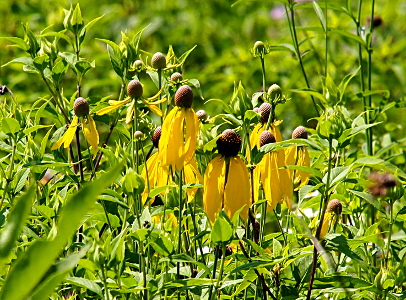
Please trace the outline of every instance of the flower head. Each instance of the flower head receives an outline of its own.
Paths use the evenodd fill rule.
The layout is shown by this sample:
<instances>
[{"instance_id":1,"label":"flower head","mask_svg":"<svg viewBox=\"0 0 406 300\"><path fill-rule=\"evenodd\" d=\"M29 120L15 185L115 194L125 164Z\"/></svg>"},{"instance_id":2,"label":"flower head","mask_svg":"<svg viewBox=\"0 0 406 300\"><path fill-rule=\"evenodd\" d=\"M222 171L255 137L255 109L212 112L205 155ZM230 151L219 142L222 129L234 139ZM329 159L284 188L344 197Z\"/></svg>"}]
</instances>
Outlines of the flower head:
<instances>
[{"instance_id":1,"label":"flower head","mask_svg":"<svg viewBox=\"0 0 406 300\"><path fill-rule=\"evenodd\" d=\"M259 196L259 185L261 181L265 197L268 202L268 210L273 210L278 203L283 203L284 200L290 210L292 205L293 192L292 183L288 173L287 169L280 169L285 166L285 156L283 150L276 150L265 154L261 161L258 164L254 171L254 196L256 201ZM264 130L260 135L259 141L260 147L277 141L272 131Z\"/></svg>"},{"instance_id":2,"label":"flower head","mask_svg":"<svg viewBox=\"0 0 406 300\"><path fill-rule=\"evenodd\" d=\"M195 151L198 131L198 120L194 111L191 107L193 100L193 93L190 87L185 85L178 89L175 95L175 102L176 106L169 112L162 125L162 133L159 148L160 158L163 166L172 167L179 171L191 160Z\"/></svg>"},{"instance_id":3,"label":"flower head","mask_svg":"<svg viewBox=\"0 0 406 300\"><path fill-rule=\"evenodd\" d=\"M74 111L75 115L72 120L67 131L63 135L52 147L51 150L59 149L63 143L64 148L68 148L72 141L79 124L83 125L82 126L83 133L87 141L92 147L94 151L93 159L96 156L98 148L99 138L95 123L93 119L89 113L89 105L85 98L80 97L75 100L74 105Z\"/></svg>"},{"instance_id":4,"label":"flower head","mask_svg":"<svg viewBox=\"0 0 406 300\"><path fill-rule=\"evenodd\" d=\"M123 100L108 100L109 106L103 108L97 111L97 115L103 115L115 110L131 102L127 109L126 116L126 122L127 124L131 122L133 118L134 114L136 110L136 105L139 98L152 112L153 112L159 116L163 116L162 112L157 106L157 105L166 101L166 98L156 100L163 91L164 87L155 95L149 98L142 98L143 88L141 82L137 80L133 80L129 82L127 88L127 92L128 96Z\"/></svg>"},{"instance_id":5,"label":"flower head","mask_svg":"<svg viewBox=\"0 0 406 300\"><path fill-rule=\"evenodd\" d=\"M241 137L235 131L227 129L223 132L217 141L218 150L220 155L215 158L208 164L204 177L204 191L203 200L204 208L209 219L213 223L223 208L225 212L231 219L238 210L242 209L241 215L245 221L248 216L248 209L250 205L250 187L248 170L245 164L238 155L241 145Z\"/></svg>"},{"instance_id":6,"label":"flower head","mask_svg":"<svg viewBox=\"0 0 406 300\"><path fill-rule=\"evenodd\" d=\"M287 166L291 165L292 166L294 165L304 167L310 167L310 159L308 151L305 146L294 146L285 149L285 161ZM297 190L308 183L309 179L309 172L301 170L294 170L290 169L289 174L291 179L294 183L300 185L294 190ZM303 126L299 126L293 131L292 135L292 139L307 139L308 135L306 130Z\"/></svg>"}]
</instances>

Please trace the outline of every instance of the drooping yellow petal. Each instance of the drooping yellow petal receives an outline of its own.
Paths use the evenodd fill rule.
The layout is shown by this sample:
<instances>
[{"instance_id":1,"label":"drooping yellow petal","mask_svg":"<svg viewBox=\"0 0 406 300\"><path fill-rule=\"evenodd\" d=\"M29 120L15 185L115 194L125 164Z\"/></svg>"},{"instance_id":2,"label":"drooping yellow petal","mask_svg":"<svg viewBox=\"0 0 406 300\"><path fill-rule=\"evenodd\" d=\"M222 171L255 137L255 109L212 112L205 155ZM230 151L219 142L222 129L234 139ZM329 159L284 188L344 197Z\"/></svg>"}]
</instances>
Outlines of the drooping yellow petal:
<instances>
[{"instance_id":1,"label":"drooping yellow petal","mask_svg":"<svg viewBox=\"0 0 406 300\"><path fill-rule=\"evenodd\" d=\"M143 192L141 195L143 205L146 201L149 193L148 185L150 189L151 189L155 187L155 183L157 182L157 178L156 178L158 167L157 169L158 159L158 152L157 152L150 156L146 163L146 165L143 169L141 173L141 176L146 184ZM148 175L147 177L147 173L148 171Z\"/></svg>"},{"instance_id":2,"label":"drooping yellow petal","mask_svg":"<svg viewBox=\"0 0 406 300\"><path fill-rule=\"evenodd\" d=\"M147 101L149 99L142 99L143 102L149 106L150 105L157 105L162 103L168 100L165 98L161 98L163 99L160 99L156 101L151 102Z\"/></svg>"},{"instance_id":3,"label":"drooping yellow petal","mask_svg":"<svg viewBox=\"0 0 406 300\"><path fill-rule=\"evenodd\" d=\"M192 108L187 108L185 112L186 113L185 134L185 148L184 146L185 155L184 157L185 163L188 163L192 158L195 152L198 133L198 119L196 115L196 114Z\"/></svg>"},{"instance_id":4,"label":"drooping yellow petal","mask_svg":"<svg viewBox=\"0 0 406 300\"><path fill-rule=\"evenodd\" d=\"M321 239L322 238L327 234L330 226L330 222L332 218L332 213L328 212L327 211L324 217L321 229L319 238Z\"/></svg>"},{"instance_id":5,"label":"drooping yellow petal","mask_svg":"<svg viewBox=\"0 0 406 300\"><path fill-rule=\"evenodd\" d=\"M192 159L189 163L185 165L184 170L185 179L186 183L191 184L200 184L204 181L199 171L198 170L196 161L193 157ZM186 202L190 203L193 199L198 189L196 188L191 188L186 191L188 197L188 201Z\"/></svg>"},{"instance_id":6,"label":"drooping yellow petal","mask_svg":"<svg viewBox=\"0 0 406 300\"><path fill-rule=\"evenodd\" d=\"M292 166L296 165L297 161L297 148L296 146L292 146L292 147L285 148L285 165L288 166ZM296 174L295 170L291 169L289 169L289 175L293 183L293 176L295 172Z\"/></svg>"},{"instance_id":7,"label":"drooping yellow petal","mask_svg":"<svg viewBox=\"0 0 406 300\"><path fill-rule=\"evenodd\" d=\"M109 100L109 102L108 102L110 106L108 106L96 112L96 114L100 116L108 113L126 104L131 101L131 98L126 98L125 100L119 101L113 100Z\"/></svg>"},{"instance_id":8,"label":"drooping yellow petal","mask_svg":"<svg viewBox=\"0 0 406 300\"><path fill-rule=\"evenodd\" d=\"M208 165L205 172L204 177L204 184L203 203L204 209L209 219L212 224L214 223L217 215L222 210L223 202L224 191L225 175L225 161L224 157L220 157L218 156L211 161Z\"/></svg>"},{"instance_id":9,"label":"drooping yellow petal","mask_svg":"<svg viewBox=\"0 0 406 300\"><path fill-rule=\"evenodd\" d=\"M282 137L280 131L278 127L279 124L283 122L279 121L274 121L274 122L271 126L269 130L270 131L272 132L275 137L276 142L278 142L282 141Z\"/></svg>"},{"instance_id":10,"label":"drooping yellow petal","mask_svg":"<svg viewBox=\"0 0 406 300\"><path fill-rule=\"evenodd\" d=\"M260 147L260 142L259 138L261 133L265 130L266 124L264 124L258 123L254 128L251 133L250 138L250 145L252 150L256 145L259 149Z\"/></svg>"},{"instance_id":11,"label":"drooping yellow petal","mask_svg":"<svg viewBox=\"0 0 406 300\"><path fill-rule=\"evenodd\" d=\"M183 126L185 117L185 109L176 107L172 109L172 110L165 119L162 126L162 132L159 144L159 151L162 163L162 166L167 167L171 166L175 167L178 172L183 168L184 164L184 130Z\"/></svg>"},{"instance_id":12,"label":"drooping yellow petal","mask_svg":"<svg viewBox=\"0 0 406 300\"><path fill-rule=\"evenodd\" d=\"M157 106L153 105L147 105L150 110L154 113L161 117L165 116L164 115L164 114Z\"/></svg>"},{"instance_id":13,"label":"drooping yellow petal","mask_svg":"<svg viewBox=\"0 0 406 300\"><path fill-rule=\"evenodd\" d=\"M78 117L76 116L75 115L68 129L56 143L52 146L51 150L55 150L59 148L62 144L64 144L64 148L68 148L71 143L75 134L78 122Z\"/></svg>"},{"instance_id":14,"label":"drooping yellow petal","mask_svg":"<svg viewBox=\"0 0 406 300\"><path fill-rule=\"evenodd\" d=\"M270 190L268 193L270 194L271 202L272 200L269 210L273 210L276 206L278 202L281 202L282 198L279 173L277 162L277 154L275 151L270 153L269 158L269 164L268 162L269 169L265 172L269 173L267 174L270 185Z\"/></svg>"},{"instance_id":15,"label":"drooping yellow petal","mask_svg":"<svg viewBox=\"0 0 406 300\"><path fill-rule=\"evenodd\" d=\"M135 109L135 101L133 101L127 109L126 113L126 117L125 122L127 124L131 123L132 119L133 121L133 116Z\"/></svg>"},{"instance_id":16,"label":"drooping yellow petal","mask_svg":"<svg viewBox=\"0 0 406 300\"><path fill-rule=\"evenodd\" d=\"M88 115L87 120L83 120L83 132L85 137L88 142L92 147L94 151L93 159L94 159L98 151L99 137L94 120L93 119L90 115Z\"/></svg>"},{"instance_id":17,"label":"drooping yellow petal","mask_svg":"<svg viewBox=\"0 0 406 300\"><path fill-rule=\"evenodd\" d=\"M225 186L224 195L224 209L226 213L229 217L231 219L238 210L244 207L241 212L241 216L243 220L248 220L248 210L250 206L251 202L250 195L250 186L249 175L248 170L245 164L239 156L237 156L230 158L229 170L227 177L227 181Z\"/></svg>"},{"instance_id":18,"label":"drooping yellow petal","mask_svg":"<svg viewBox=\"0 0 406 300\"><path fill-rule=\"evenodd\" d=\"M298 165L303 166L310 167L310 159L308 151L306 147L298 147L298 151L299 161ZM298 170L297 173L298 183L299 181L301 182L299 186L295 189L297 190L299 189L308 183L310 175L309 172L305 171Z\"/></svg>"},{"instance_id":19,"label":"drooping yellow petal","mask_svg":"<svg viewBox=\"0 0 406 300\"><path fill-rule=\"evenodd\" d=\"M279 202L285 201L290 211L291 209L292 211L293 191L293 185L291 177L289 175L288 169L281 169L286 166L285 163L285 154L284 150L278 150L276 151L277 157L277 161L279 176L281 195L282 199L278 201L281 201Z\"/></svg>"}]
</instances>

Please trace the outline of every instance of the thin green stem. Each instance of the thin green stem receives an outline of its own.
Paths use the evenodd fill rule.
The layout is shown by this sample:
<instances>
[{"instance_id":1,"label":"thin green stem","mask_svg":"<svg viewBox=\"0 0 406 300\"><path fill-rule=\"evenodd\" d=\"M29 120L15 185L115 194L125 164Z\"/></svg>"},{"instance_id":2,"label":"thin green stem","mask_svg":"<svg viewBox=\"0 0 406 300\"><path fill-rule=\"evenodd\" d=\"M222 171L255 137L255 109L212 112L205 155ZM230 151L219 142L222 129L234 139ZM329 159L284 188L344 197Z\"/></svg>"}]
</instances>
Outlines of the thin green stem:
<instances>
[{"instance_id":1,"label":"thin green stem","mask_svg":"<svg viewBox=\"0 0 406 300\"><path fill-rule=\"evenodd\" d=\"M268 92L266 90L266 77L265 64L265 60L264 53L261 53L260 58L261 62L262 74L263 87L263 91L264 93Z\"/></svg>"},{"instance_id":2,"label":"thin green stem","mask_svg":"<svg viewBox=\"0 0 406 300\"><path fill-rule=\"evenodd\" d=\"M225 258L226 256L226 243L222 243L222 256L220 268L219 273L216 284L215 289L215 293L216 294L212 295L214 300L216 297L218 290L220 287L221 282L223 274Z\"/></svg>"},{"instance_id":3,"label":"thin green stem","mask_svg":"<svg viewBox=\"0 0 406 300\"><path fill-rule=\"evenodd\" d=\"M213 265L212 280L213 282L216 277L216 271L217 267L218 259L220 252L220 248L217 244L217 246L215 254L215 259ZM208 299L210 300L212 299L213 289L213 285L211 285L210 288L209 292L209 296Z\"/></svg>"},{"instance_id":4,"label":"thin green stem","mask_svg":"<svg viewBox=\"0 0 406 300\"><path fill-rule=\"evenodd\" d=\"M386 251L386 258L385 263L386 261L386 267L389 268L389 258L391 249L390 248L391 241L393 228L393 201L391 198L389 201L390 214L389 221L389 229Z\"/></svg>"},{"instance_id":5,"label":"thin green stem","mask_svg":"<svg viewBox=\"0 0 406 300\"><path fill-rule=\"evenodd\" d=\"M7 192L8 194L8 189L9 185L12 180L12 176L13 172L15 155L16 149L16 144L13 137L12 139L11 137L12 145L12 153L10 158L10 162L8 176L5 178L6 180L5 186L3 190L3 194L1 199L0 202L0 211L1 211Z\"/></svg>"},{"instance_id":6,"label":"thin green stem","mask_svg":"<svg viewBox=\"0 0 406 300\"><path fill-rule=\"evenodd\" d=\"M183 203L183 199L182 195L183 189L183 184L182 180L183 170L181 170L178 177L179 183L179 207L178 226L178 238L177 253L180 254L182 253L182 221ZM180 264L178 261L177 266L177 278L180 279Z\"/></svg>"},{"instance_id":7,"label":"thin green stem","mask_svg":"<svg viewBox=\"0 0 406 300\"><path fill-rule=\"evenodd\" d=\"M332 166L332 161L333 149L332 142L333 142L332 138L329 138L329 147L328 168L327 179L325 187L324 192L320 201L319 217L319 224L317 228L315 237L319 241L322 226L329 198L329 193L331 176ZM314 246L313 259L309 282L308 291L306 299L309 300L311 299L312 288L315 276L316 267L318 258L318 251L315 243ZM321 216L320 214L321 210Z\"/></svg>"},{"instance_id":8,"label":"thin green stem","mask_svg":"<svg viewBox=\"0 0 406 300\"><path fill-rule=\"evenodd\" d=\"M288 7L285 3L285 9L287 13L286 15L287 15L288 22L290 29L295 50L296 57L298 58L300 67L307 87L308 88L310 89L310 85L309 82L304 66L300 51L297 35L295 24L295 19L293 5L295 4L294 2L289 5L289 13L288 11ZM320 116L315 100L313 96L311 96L312 101L318 117Z\"/></svg>"}]
</instances>

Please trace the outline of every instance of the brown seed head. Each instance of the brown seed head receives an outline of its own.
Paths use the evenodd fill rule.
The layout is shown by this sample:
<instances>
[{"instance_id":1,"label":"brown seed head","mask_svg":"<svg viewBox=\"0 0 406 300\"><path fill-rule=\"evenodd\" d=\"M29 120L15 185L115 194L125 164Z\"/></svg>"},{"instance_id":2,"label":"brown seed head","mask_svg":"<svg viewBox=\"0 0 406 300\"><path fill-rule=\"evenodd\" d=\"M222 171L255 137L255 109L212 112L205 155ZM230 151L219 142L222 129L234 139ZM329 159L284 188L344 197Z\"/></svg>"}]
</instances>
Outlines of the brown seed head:
<instances>
[{"instance_id":1,"label":"brown seed head","mask_svg":"<svg viewBox=\"0 0 406 300\"><path fill-rule=\"evenodd\" d=\"M236 156L240 150L242 141L241 137L234 130L228 129L223 131L221 135L217 141L217 148L219 153L224 156L229 157Z\"/></svg>"},{"instance_id":2,"label":"brown seed head","mask_svg":"<svg viewBox=\"0 0 406 300\"><path fill-rule=\"evenodd\" d=\"M166 67L166 59L164 55L162 53L158 52L154 54L151 60L152 67L156 69L162 69Z\"/></svg>"},{"instance_id":3,"label":"brown seed head","mask_svg":"<svg viewBox=\"0 0 406 300\"><path fill-rule=\"evenodd\" d=\"M292 133L292 139L306 139L308 138L308 134L306 130L303 126L298 126Z\"/></svg>"},{"instance_id":4,"label":"brown seed head","mask_svg":"<svg viewBox=\"0 0 406 300\"><path fill-rule=\"evenodd\" d=\"M161 136L162 130L161 131L161 126L158 126L155 130L151 138L152 142L154 147L158 148L159 141Z\"/></svg>"},{"instance_id":5,"label":"brown seed head","mask_svg":"<svg viewBox=\"0 0 406 300\"><path fill-rule=\"evenodd\" d=\"M179 82L183 80L183 77L181 73L177 72L176 72L172 74L170 78L171 81L175 82Z\"/></svg>"},{"instance_id":6,"label":"brown seed head","mask_svg":"<svg viewBox=\"0 0 406 300\"><path fill-rule=\"evenodd\" d=\"M143 88L141 83L137 80L131 80L128 85L127 90L127 94L132 98L138 98L142 96L143 92Z\"/></svg>"},{"instance_id":7,"label":"brown seed head","mask_svg":"<svg viewBox=\"0 0 406 300\"><path fill-rule=\"evenodd\" d=\"M200 110L196 112L196 115L201 122L202 122L206 121L208 117L207 113L203 110Z\"/></svg>"},{"instance_id":8,"label":"brown seed head","mask_svg":"<svg viewBox=\"0 0 406 300\"><path fill-rule=\"evenodd\" d=\"M83 97L79 97L74 101L74 105L73 106L74 112L77 117L85 117L85 116L89 115L89 105L87 101Z\"/></svg>"},{"instance_id":9,"label":"brown seed head","mask_svg":"<svg viewBox=\"0 0 406 300\"><path fill-rule=\"evenodd\" d=\"M267 144L274 143L276 142L275 136L269 131L268 130L264 130L261 134L259 140L260 138L260 147L261 147Z\"/></svg>"},{"instance_id":10,"label":"brown seed head","mask_svg":"<svg viewBox=\"0 0 406 300\"><path fill-rule=\"evenodd\" d=\"M339 200L335 199L332 199L328 204L327 208L327 212L331 212L337 214L335 215L340 215L342 212L342 204Z\"/></svg>"},{"instance_id":11,"label":"brown seed head","mask_svg":"<svg viewBox=\"0 0 406 300\"><path fill-rule=\"evenodd\" d=\"M174 102L176 106L182 107L189 108L192 106L193 100L193 92L191 88L187 85L182 85L176 92L174 98Z\"/></svg>"},{"instance_id":12,"label":"brown seed head","mask_svg":"<svg viewBox=\"0 0 406 300\"><path fill-rule=\"evenodd\" d=\"M260 122L263 124L267 123L270 113L271 108L271 104L266 102L265 102L263 103L262 103L258 110L259 114L260 112L261 114Z\"/></svg>"}]
</instances>

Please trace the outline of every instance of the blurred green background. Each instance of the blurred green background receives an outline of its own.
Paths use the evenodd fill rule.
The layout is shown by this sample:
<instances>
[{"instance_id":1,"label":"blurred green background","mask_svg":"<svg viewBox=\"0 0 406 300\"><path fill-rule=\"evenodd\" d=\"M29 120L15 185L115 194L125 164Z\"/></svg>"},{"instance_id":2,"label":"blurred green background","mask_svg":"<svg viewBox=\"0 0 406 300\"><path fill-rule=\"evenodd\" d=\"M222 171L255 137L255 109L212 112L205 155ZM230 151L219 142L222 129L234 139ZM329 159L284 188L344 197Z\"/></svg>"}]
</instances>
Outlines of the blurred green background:
<instances>
[{"instance_id":1,"label":"blurred green background","mask_svg":"<svg viewBox=\"0 0 406 300\"><path fill-rule=\"evenodd\" d=\"M122 30L131 38L141 29L148 25L141 39L140 48L146 51L167 53L169 45L173 45L175 53L179 55L196 45L183 68L184 78L199 78L205 100L219 98L227 101L232 97L234 82L241 81L249 95L255 92L262 86L260 60L251 56L250 49L258 39L273 45L292 44L291 37L283 3L276 1L242 1L232 6L235 1L219 0L213 1L159 0L140 1L130 0L117 1L99 0L84 0L79 2L86 23L99 16L105 16L87 33L81 55L91 61L95 60L97 66L84 77L82 96L108 97L116 98L121 83L110 64L105 44L95 38L109 39L119 44ZM390 101L397 101L405 95L406 40L404 36L404 22L406 15L406 1L375 1L375 15L382 18L382 24L375 28L373 40L373 89L388 89L391 93ZM277 51L266 56L267 85L278 83L291 101L277 108L278 119L283 119L282 131L285 138L289 138L292 130L299 125L314 126L315 122L307 121L316 116L313 104L308 96L291 92L291 89L306 88L305 83L296 58L291 51ZM1 11L0 37L15 36L24 37L22 23L29 23L30 28L36 35L50 25L49 31L58 31L63 29L64 8L68 10L71 4L75 5L77 1L56 0L42 1L2 0ZM14 93L20 103L31 103L48 94L46 88L37 75L23 72L19 63L0 68L0 84L7 85ZM334 34L329 34L328 72L338 86L344 76L356 70L358 66L358 46L353 40ZM300 47L301 53L310 50L304 58L304 65L312 88L322 92L322 77L324 73L325 45L323 32L298 30L299 41L311 38ZM375 131L379 138L400 139L405 135L403 116L405 109L390 109L386 122ZM328 10L328 26L356 33L354 22L340 10L347 2L342 1L330 1L335 6ZM311 2L300 1L295 14L297 26L321 26ZM0 38L0 64L2 65L15 58L27 55L19 49L9 46L10 42ZM63 83L65 95L69 98L76 89L75 78L70 70ZM367 24L371 9L371 1L362 1L361 24ZM347 108L355 116L362 112L361 100L348 101ZM348 95L360 92L359 76L355 76L348 88ZM222 107L212 104L204 106L210 116L222 112ZM152 84L146 83L148 96L156 92ZM350 1L353 13L357 13L358 1ZM195 109L203 109L203 100L195 102ZM383 99L377 96L372 99L376 104ZM319 5L324 9L324 1L318 1ZM67 47L64 51L73 51Z\"/></svg>"}]
</instances>

